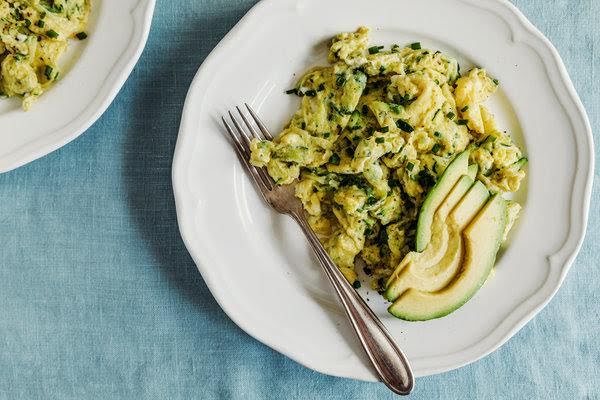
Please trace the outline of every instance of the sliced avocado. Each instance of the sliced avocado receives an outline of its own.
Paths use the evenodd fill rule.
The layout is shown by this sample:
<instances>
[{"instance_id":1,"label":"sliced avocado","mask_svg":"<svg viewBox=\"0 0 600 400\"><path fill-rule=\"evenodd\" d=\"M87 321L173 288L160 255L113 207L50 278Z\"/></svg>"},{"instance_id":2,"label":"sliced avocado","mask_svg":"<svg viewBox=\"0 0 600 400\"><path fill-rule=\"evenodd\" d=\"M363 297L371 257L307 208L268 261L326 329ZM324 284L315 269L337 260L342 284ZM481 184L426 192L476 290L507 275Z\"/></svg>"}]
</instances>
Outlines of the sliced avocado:
<instances>
[{"instance_id":1,"label":"sliced avocado","mask_svg":"<svg viewBox=\"0 0 600 400\"><path fill-rule=\"evenodd\" d=\"M463 251L463 240L461 234L464 228L479 212L489 197L489 193L483 184L478 181L469 188L465 186L473 181L469 177L463 176L439 208L435 216L433 228L434 232L439 229L447 231L448 243L444 244L445 255L437 262L432 262L424 257L417 259L413 258L397 275L396 279L388 286L384 295L390 301L394 301L407 290L411 288L430 292L439 290L446 286L457 273L462 265ZM438 245L432 240L425 251L417 254L428 254L435 253L431 248ZM440 224L441 219L446 222Z\"/></svg>"},{"instance_id":2,"label":"sliced avocado","mask_svg":"<svg viewBox=\"0 0 600 400\"><path fill-rule=\"evenodd\" d=\"M450 218L457 226L460 232L469 223L485 203L489 197L490 193L482 182L476 181L465 195L451 211Z\"/></svg>"},{"instance_id":3,"label":"sliced avocado","mask_svg":"<svg viewBox=\"0 0 600 400\"><path fill-rule=\"evenodd\" d=\"M467 175L468 176L473 180L475 180L476 177L479 169L479 166L476 164L472 164L468 166Z\"/></svg>"},{"instance_id":4,"label":"sliced avocado","mask_svg":"<svg viewBox=\"0 0 600 400\"><path fill-rule=\"evenodd\" d=\"M440 205L457 182L461 176L467 174L468 170L468 162L470 150L469 148L458 155L448 166L438 181L428 194L420 210L417 226L416 239L416 251L421 252L426 248L431 238L431 231L434 215Z\"/></svg>"},{"instance_id":5,"label":"sliced avocado","mask_svg":"<svg viewBox=\"0 0 600 400\"><path fill-rule=\"evenodd\" d=\"M446 198L439 207L436 213L439 215L441 221L445 223L448 216L452 210L461 200L466 194L470 190L474 183L474 179L466 175L463 175Z\"/></svg>"},{"instance_id":6,"label":"sliced avocado","mask_svg":"<svg viewBox=\"0 0 600 400\"><path fill-rule=\"evenodd\" d=\"M465 254L461 271L449 285L438 291L430 292L417 290L412 288L404 292L388 309L390 313L399 318L414 321L422 321L442 317L452 312L470 300L487 278L494 265L497 253L501 245L504 228L507 222L507 203L499 195L495 195L484 207L463 232L465 247Z\"/></svg>"},{"instance_id":7,"label":"sliced avocado","mask_svg":"<svg viewBox=\"0 0 600 400\"><path fill-rule=\"evenodd\" d=\"M439 207L433 222L432 231L433 232L429 246L422 253L414 252L408 253L387 280L385 288L389 288L392 283L406 266L411 262L417 262L425 264L433 265L438 262L444 255L446 251L448 240L448 229L440 224L445 224L446 219L450 211L461 199L473 184L473 180L464 174L459 180ZM384 295L388 300L392 301L398 296L396 295L388 298L388 290Z\"/></svg>"}]
</instances>

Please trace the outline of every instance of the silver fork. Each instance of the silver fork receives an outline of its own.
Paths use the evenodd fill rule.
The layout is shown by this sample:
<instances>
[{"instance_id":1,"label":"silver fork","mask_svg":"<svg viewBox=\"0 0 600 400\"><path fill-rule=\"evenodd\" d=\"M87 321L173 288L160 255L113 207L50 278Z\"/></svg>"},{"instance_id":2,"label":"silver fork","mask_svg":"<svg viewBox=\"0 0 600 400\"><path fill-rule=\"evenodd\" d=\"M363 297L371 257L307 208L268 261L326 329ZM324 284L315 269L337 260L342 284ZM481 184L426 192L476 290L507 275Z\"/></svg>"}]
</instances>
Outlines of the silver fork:
<instances>
[{"instance_id":1,"label":"silver fork","mask_svg":"<svg viewBox=\"0 0 600 400\"><path fill-rule=\"evenodd\" d=\"M236 107L243 124L230 112L229 113L233 127L222 117L223 123L232 140L234 147L243 167L250 176L266 203L280 213L288 215L299 224L341 301L348 317L364 349L382 382L397 394L406 395L410 393L414 385L414 379L410 364L385 327L356 291L348 282L326 252L316 235L307 222L300 200L295 197L293 185L277 185L263 168L254 167L250 163L250 142L252 138L273 140L273 137L259 117L249 105L244 104L256 126L251 123L239 107Z\"/></svg>"}]
</instances>

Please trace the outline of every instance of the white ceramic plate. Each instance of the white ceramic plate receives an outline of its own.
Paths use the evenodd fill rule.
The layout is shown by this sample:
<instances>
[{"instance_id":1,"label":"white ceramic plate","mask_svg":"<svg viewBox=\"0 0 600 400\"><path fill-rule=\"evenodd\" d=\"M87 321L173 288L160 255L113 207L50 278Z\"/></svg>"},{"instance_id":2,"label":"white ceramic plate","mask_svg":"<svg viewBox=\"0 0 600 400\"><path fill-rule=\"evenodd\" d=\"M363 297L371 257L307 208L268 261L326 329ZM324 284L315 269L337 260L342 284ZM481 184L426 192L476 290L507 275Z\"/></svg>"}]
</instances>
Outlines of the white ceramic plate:
<instances>
[{"instance_id":1,"label":"white ceramic plate","mask_svg":"<svg viewBox=\"0 0 600 400\"><path fill-rule=\"evenodd\" d=\"M298 98L282 94L307 67L325 62L326 46L332 35L364 25L372 27L371 43L387 45L419 41L426 47L440 49L459 59L464 71L473 64L483 66L501 82L501 89L490 105L503 128L508 129L530 158L528 180L516 197L525 207L510 244L498 260L495 274L469 303L445 318L419 323L401 321L390 316L380 295L360 290L411 360L417 377L447 371L477 360L500 346L547 304L561 284L584 238L589 204L593 165L592 137L587 117L560 59L552 45L508 2L493 0L437 0L415 1L380 0L367 4L361 0L264 0L252 9L224 39L204 62L191 86L184 109L173 167L173 181L180 229L185 242L214 297L231 318L249 334L307 367L329 374L366 380L376 379L301 232L290 219L272 212L263 204L241 168L219 125L219 117L235 105L247 101L257 109L275 133L284 126L297 106Z\"/></svg>"},{"instance_id":2,"label":"white ceramic plate","mask_svg":"<svg viewBox=\"0 0 600 400\"><path fill-rule=\"evenodd\" d=\"M21 110L20 99L0 99L0 172L6 172L43 156L59 148L77 137L94 123L108 107L128 77L137 61L145 45L151 23L155 0L92 0L92 11L89 24L89 38L80 42L74 40L70 42L68 52L61 59L63 78L40 97L28 113Z\"/></svg>"}]
</instances>

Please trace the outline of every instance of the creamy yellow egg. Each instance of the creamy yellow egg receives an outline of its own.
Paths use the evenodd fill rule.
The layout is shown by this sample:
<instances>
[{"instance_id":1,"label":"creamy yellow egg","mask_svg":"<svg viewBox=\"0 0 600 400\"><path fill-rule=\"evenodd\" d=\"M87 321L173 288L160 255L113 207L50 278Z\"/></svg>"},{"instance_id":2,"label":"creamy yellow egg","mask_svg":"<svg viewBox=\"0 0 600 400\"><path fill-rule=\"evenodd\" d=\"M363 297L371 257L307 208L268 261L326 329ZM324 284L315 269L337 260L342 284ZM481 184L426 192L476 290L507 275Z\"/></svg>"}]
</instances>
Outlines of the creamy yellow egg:
<instances>
[{"instance_id":1,"label":"creamy yellow egg","mask_svg":"<svg viewBox=\"0 0 600 400\"><path fill-rule=\"evenodd\" d=\"M362 27L354 32L342 33L333 38L328 57L330 65L309 70L289 92L300 96L300 106L288 125L274 141L253 140L251 163L265 168L278 184L296 183L296 196L301 200L310 222L331 257L350 282L355 282L357 260L361 260L372 279L372 288L380 290L388 276L414 245L415 227L420 207L427 193L457 154L473 145L470 161L479 165L479 178L492 192L516 191L525 175L523 154L508 135L497 128L493 116L485 106L485 102L497 90L498 82L476 67L461 77L457 61L438 51L422 48L420 43L398 46L369 45L368 28ZM519 205L510 203L510 225L518 218Z\"/></svg>"},{"instance_id":2,"label":"creamy yellow egg","mask_svg":"<svg viewBox=\"0 0 600 400\"><path fill-rule=\"evenodd\" d=\"M90 6L90 0L0 0L0 81L0 96L22 98L23 109L28 110L34 101L60 77L59 59L67 48L69 39L84 40L87 36L86 29Z\"/></svg>"}]
</instances>

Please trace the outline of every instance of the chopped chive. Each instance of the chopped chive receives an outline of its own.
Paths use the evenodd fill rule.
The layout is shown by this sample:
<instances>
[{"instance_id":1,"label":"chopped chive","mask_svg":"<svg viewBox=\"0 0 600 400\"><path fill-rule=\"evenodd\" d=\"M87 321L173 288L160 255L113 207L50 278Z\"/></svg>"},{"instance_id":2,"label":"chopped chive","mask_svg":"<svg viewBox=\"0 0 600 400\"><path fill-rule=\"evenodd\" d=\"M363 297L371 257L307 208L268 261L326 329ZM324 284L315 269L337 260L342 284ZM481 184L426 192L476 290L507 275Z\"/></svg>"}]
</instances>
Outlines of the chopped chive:
<instances>
[{"instance_id":1,"label":"chopped chive","mask_svg":"<svg viewBox=\"0 0 600 400\"><path fill-rule=\"evenodd\" d=\"M433 146L431 151L434 153L438 153L438 151L443 147L440 144L436 143L437 144L433 144L435 145Z\"/></svg>"},{"instance_id":2,"label":"chopped chive","mask_svg":"<svg viewBox=\"0 0 600 400\"><path fill-rule=\"evenodd\" d=\"M435 131L434 134L434 136L439 137L437 138L441 138L442 137L442 133L438 132L440 131Z\"/></svg>"},{"instance_id":3,"label":"chopped chive","mask_svg":"<svg viewBox=\"0 0 600 400\"><path fill-rule=\"evenodd\" d=\"M382 127L378 130L383 133L387 133L389 131L389 127L387 126L383 126L385 127Z\"/></svg>"},{"instance_id":4,"label":"chopped chive","mask_svg":"<svg viewBox=\"0 0 600 400\"><path fill-rule=\"evenodd\" d=\"M384 46L373 46L368 49L369 54L374 54L379 53L380 50L384 48Z\"/></svg>"},{"instance_id":5,"label":"chopped chive","mask_svg":"<svg viewBox=\"0 0 600 400\"><path fill-rule=\"evenodd\" d=\"M46 65L44 70L44 74L47 79L51 81L53 69L51 66L47 65Z\"/></svg>"},{"instance_id":6,"label":"chopped chive","mask_svg":"<svg viewBox=\"0 0 600 400\"><path fill-rule=\"evenodd\" d=\"M350 157L353 157L354 155L354 150L350 147L349 147L345 149L346 154Z\"/></svg>"},{"instance_id":7,"label":"chopped chive","mask_svg":"<svg viewBox=\"0 0 600 400\"><path fill-rule=\"evenodd\" d=\"M380 144L385 142L385 139L383 137L379 137L375 139L376 143Z\"/></svg>"},{"instance_id":8,"label":"chopped chive","mask_svg":"<svg viewBox=\"0 0 600 400\"><path fill-rule=\"evenodd\" d=\"M318 86L317 91L319 92L325 90L325 86L324 83L322 83Z\"/></svg>"},{"instance_id":9,"label":"chopped chive","mask_svg":"<svg viewBox=\"0 0 600 400\"><path fill-rule=\"evenodd\" d=\"M466 105L459 111L464 112L466 111L470 108L468 107L470 106Z\"/></svg>"},{"instance_id":10,"label":"chopped chive","mask_svg":"<svg viewBox=\"0 0 600 400\"><path fill-rule=\"evenodd\" d=\"M313 97L316 96L316 91L311 89L311 90L306 91L304 94L309 97Z\"/></svg>"},{"instance_id":11,"label":"chopped chive","mask_svg":"<svg viewBox=\"0 0 600 400\"><path fill-rule=\"evenodd\" d=\"M395 113L398 114L399 114L401 110L400 109L401 106L396 104L391 104L390 106L390 110Z\"/></svg>"},{"instance_id":12,"label":"chopped chive","mask_svg":"<svg viewBox=\"0 0 600 400\"><path fill-rule=\"evenodd\" d=\"M288 94L298 94L298 90L297 88L293 88L293 89L286 90L285 93Z\"/></svg>"},{"instance_id":13,"label":"chopped chive","mask_svg":"<svg viewBox=\"0 0 600 400\"><path fill-rule=\"evenodd\" d=\"M410 171L412 171L414 168L414 164L412 162L408 162L410 163L407 163L406 168L407 169Z\"/></svg>"},{"instance_id":14,"label":"chopped chive","mask_svg":"<svg viewBox=\"0 0 600 400\"><path fill-rule=\"evenodd\" d=\"M324 138L329 138L331 134L330 132L326 132L323 134Z\"/></svg>"},{"instance_id":15,"label":"chopped chive","mask_svg":"<svg viewBox=\"0 0 600 400\"><path fill-rule=\"evenodd\" d=\"M31 21L29 19L25 19L24 22L26 27L29 28L31 25Z\"/></svg>"},{"instance_id":16,"label":"chopped chive","mask_svg":"<svg viewBox=\"0 0 600 400\"><path fill-rule=\"evenodd\" d=\"M469 120L463 119L459 119L458 121L457 119L457 124L460 125L467 125L468 121Z\"/></svg>"},{"instance_id":17,"label":"chopped chive","mask_svg":"<svg viewBox=\"0 0 600 400\"><path fill-rule=\"evenodd\" d=\"M80 32L76 34L76 37L80 40L85 40L88 36L86 32Z\"/></svg>"},{"instance_id":18,"label":"chopped chive","mask_svg":"<svg viewBox=\"0 0 600 400\"><path fill-rule=\"evenodd\" d=\"M400 48L401 47L397 44L393 44L391 47L391 51L394 52L398 52Z\"/></svg>"},{"instance_id":19,"label":"chopped chive","mask_svg":"<svg viewBox=\"0 0 600 400\"><path fill-rule=\"evenodd\" d=\"M303 129L303 131L306 127L306 123L303 121L301 124L301 129Z\"/></svg>"},{"instance_id":20,"label":"chopped chive","mask_svg":"<svg viewBox=\"0 0 600 400\"><path fill-rule=\"evenodd\" d=\"M413 50L417 50L421 49L421 45L420 42L415 42L411 44L410 43L410 48Z\"/></svg>"},{"instance_id":21,"label":"chopped chive","mask_svg":"<svg viewBox=\"0 0 600 400\"><path fill-rule=\"evenodd\" d=\"M342 73L340 74L336 74L336 85L339 86L343 86L346 81L346 76Z\"/></svg>"},{"instance_id":22,"label":"chopped chive","mask_svg":"<svg viewBox=\"0 0 600 400\"><path fill-rule=\"evenodd\" d=\"M437 116L441 109L437 109L432 118L432 121L435 120L436 116Z\"/></svg>"},{"instance_id":23,"label":"chopped chive","mask_svg":"<svg viewBox=\"0 0 600 400\"><path fill-rule=\"evenodd\" d=\"M40 19L40 20L37 21L35 25L41 28L43 28L45 25L45 21Z\"/></svg>"},{"instance_id":24,"label":"chopped chive","mask_svg":"<svg viewBox=\"0 0 600 400\"><path fill-rule=\"evenodd\" d=\"M452 120L453 118L454 120L455 114L452 112L448 112L446 115L446 117Z\"/></svg>"},{"instance_id":25,"label":"chopped chive","mask_svg":"<svg viewBox=\"0 0 600 400\"><path fill-rule=\"evenodd\" d=\"M499 81L496 79L494 79L492 80L495 85L499 85Z\"/></svg>"},{"instance_id":26,"label":"chopped chive","mask_svg":"<svg viewBox=\"0 0 600 400\"><path fill-rule=\"evenodd\" d=\"M409 124L405 121L401 119L399 119L396 123L398 127L399 128L403 131L409 133L413 132L414 130L414 128Z\"/></svg>"},{"instance_id":27,"label":"chopped chive","mask_svg":"<svg viewBox=\"0 0 600 400\"><path fill-rule=\"evenodd\" d=\"M46 33L47 36L54 39L58 38L59 34L56 31L52 30L48 30Z\"/></svg>"},{"instance_id":28,"label":"chopped chive","mask_svg":"<svg viewBox=\"0 0 600 400\"><path fill-rule=\"evenodd\" d=\"M340 158L338 154L334 153L333 153L329 159L329 163L333 164L334 165L339 165L340 161Z\"/></svg>"}]
</instances>

